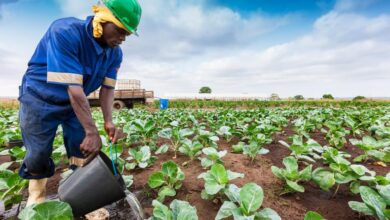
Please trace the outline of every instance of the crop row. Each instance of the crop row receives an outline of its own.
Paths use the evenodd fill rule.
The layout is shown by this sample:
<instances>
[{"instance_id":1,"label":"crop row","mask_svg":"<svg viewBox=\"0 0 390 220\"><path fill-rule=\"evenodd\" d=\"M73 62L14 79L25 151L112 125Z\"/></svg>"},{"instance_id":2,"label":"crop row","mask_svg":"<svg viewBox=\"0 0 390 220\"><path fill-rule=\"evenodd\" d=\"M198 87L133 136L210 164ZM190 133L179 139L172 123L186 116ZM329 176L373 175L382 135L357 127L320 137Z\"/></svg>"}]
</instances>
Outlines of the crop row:
<instances>
[{"instance_id":1,"label":"crop row","mask_svg":"<svg viewBox=\"0 0 390 220\"><path fill-rule=\"evenodd\" d=\"M362 164L367 161L384 165L390 162L390 108L383 107L337 108L263 108L244 110L220 109L210 111L181 109L151 112L144 110L136 110L120 111L115 113L115 123L122 126L128 135L118 146L117 152L119 172L144 169L153 165L158 156L169 151L173 153L174 157L178 154L187 156L188 160L182 164L176 164L172 161L166 161L160 170L150 175L148 185L157 191L157 197L153 204L154 208L152 219L197 219L196 209L186 202L175 200L168 207L164 205L165 197L174 197L181 186L185 176L180 167L198 160L205 171L199 174L199 178L204 179L203 199L221 200L222 205L215 219L221 219L232 216L236 219L280 219L279 215L270 208L260 209L263 199L263 189L255 183L247 183L241 188L229 182L236 178L241 178L246 174L228 170L224 166L223 158L228 151L220 149L218 143L220 139L230 142L236 140L230 151L234 153L247 155L249 162L254 162L260 155L269 153L268 144L278 142L290 150L290 156L283 159L284 168L272 166L273 174L285 182L284 193L305 193L302 183L311 181L324 191L334 190L335 195L340 185L348 183L352 193L361 194L362 202L352 201L349 204L352 209L367 215L372 215L382 220L389 217L388 207L390 200L390 174L381 177ZM25 181L20 179L13 170L8 169L11 165L20 163L26 153L22 146L9 149L3 149L0 154L13 156L14 161L2 164L0 168L0 197L8 205L18 203L22 200L21 193L26 185ZM10 134L20 137L15 119L17 111L5 110L1 112L1 129L8 132L0 138L5 142ZM57 163L66 156L61 138L57 137L54 144L53 160ZM282 132L289 125L294 131L287 142L273 139L274 134ZM355 158L342 150L347 141L364 152ZM109 146L104 137L103 120L100 111L95 111L93 115L101 133L104 145ZM324 133L328 144L323 146L310 137L316 130ZM319 161L324 165L313 170L313 164ZM125 176L128 187L132 182L132 176ZM108 154L110 149L104 146L103 151ZM298 164L306 164L300 171ZM176 218L182 215L192 218ZM347 140L346 135L355 137ZM318 215L313 212L307 215ZM58 135L62 134L59 128ZM134 146L127 150L130 145Z\"/></svg>"}]
</instances>

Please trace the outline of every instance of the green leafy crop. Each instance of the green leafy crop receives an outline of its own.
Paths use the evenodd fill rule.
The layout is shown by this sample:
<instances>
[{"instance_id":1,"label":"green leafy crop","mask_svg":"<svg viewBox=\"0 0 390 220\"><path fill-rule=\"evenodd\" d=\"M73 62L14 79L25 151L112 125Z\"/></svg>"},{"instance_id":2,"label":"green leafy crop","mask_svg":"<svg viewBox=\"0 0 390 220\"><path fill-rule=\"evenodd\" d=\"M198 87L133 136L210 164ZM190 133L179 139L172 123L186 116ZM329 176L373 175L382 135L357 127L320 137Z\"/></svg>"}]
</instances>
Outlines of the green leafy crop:
<instances>
[{"instance_id":1,"label":"green leafy crop","mask_svg":"<svg viewBox=\"0 0 390 220\"><path fill-rule=\"evenodd\" d=\"M23 190L27 187L28 183L28 180L25 180L19 177L18 173L16 173L6 169L2 170L0 170L0 200L4 202L5 206L16 204L20 203L22 200L22 194Z\"/></svg>"},{"instance_id":2,"label":"green leafy crop","mask_svg":"<svg viewBox=\"0 0 390 220\"><path fill-rule=\"evenodd\" d=\"M158 132L158 135L162 138L167 139L171 141L171 146L172 150L174 153L174 157L175 159L177 155L177 151L179 147L181 142L184 141L185 138L193 134L193 132L191 129L187 128L181 129L177 121L174 121L170 123L171 127L162 129L162 130Z\"/></svg>"},{"instance_id":3,"label":"green leafy crop","mask_svg":"<svg viewBox=\"0 0 390 220\"><path fill-rule=\"evenodd\" d=\"M153 215L147 220L198 220L197 212L195 207L191 206L188 202L184 201L176 200L176 199L172 201L170 205L170 209L166 206L157 200L153 200L152 204L154 208L153 211Z\"/></svg>"},{"instance_id":4,"label":"green leafy crop","mask_svg":"<svg viewBox=\"0 0 390 220\"><path fill-rule=\"evenodd\" d=\"M354 162L357 162L366 161L370 158L381 161L386 162L390 162L390 139L380 140L379 141L374 138L370 136L364 136L362 140L352 139L350 139L351 144L352 144L358 147L365 152L364 153L364 154L359 156L354 159Z\"/></svg>"},{"instance_id":5,"label":"green leafy crop","mask_svg":"<svg viewBox=\"0 0 390 220\"><path fill-rule=\"evenodd\" d=\"M227 189L229 185L229 181L233 180L237 178L243 178L244 174L233 172L229 170L226 170L224 166L221 164L214 164L209 171L203 173L198 176L198 178L203 178L205 183L201 195L203 199L211 199L215 197L217 195L222 196L225 192Z\"/></svg>"},{"instance_id":6,"label":"green leafy crop","mask_svg":"<svg viewBox=\"0 0 390 220\"><path fill-rule=\"evenodd\" d=\"M390 218L390 214L389 209L385 208L390 205L390 202L387 193L387 198L388 199L384 198L373 189L369 187L365 186L360 186L359 189L360 194L363 201L364 202L351 201L348 203L351 209L352 209L365 215L367 215L374 216L380 220L386 220ZM390 192L388 188L386 193Z\"/></svg>"},{"instance_id":7,"label":"green leafy crop","mask_svg":"<svg viewBox=\"0 0 390 220\"><path fill-rule=\"evenodd\" d=\"M64 202L58 201L48 201L46 202L29 206L21 211L21 212L18 216L19 219L24 220L48 220L46 219L55 220L72 220L73 218L72 210L69 204Z\"/></svg>"},{"instance_id":8,"label":"green leafy crop","mask_svg":"<svg viewBox=\"0 0 390 220\"><path fill-rule=\"evenodd\" d=\"M166 196L175 196L176 194L176 190L180 188L185 177L184 173L180 169L177 164L172 161L167 161L162 164L162 170L154 173L149 177L148 184L151 188L159 188L158 196L157 200L161 202L163 202Z\"/></svg>"},{"instance_id":9,"label":"green leafy crop","mask_svg":"<svg viewBox=\"0 0 390 220\"><path fill-rule=\"evenodd\" d=\"M202 151L205 156L205 157L200 158L201 162L201 166L204 168L207 168L211 166L216 163L223 163L221 159L221 158L225 156L227 152L226 150L221 151L217 151L215 148L209 147L207 148L203 148Z\"/></svg>"},{"instance_id":10,"label":"green leafy crop","mask_svg":"<svg viewBox=\"0 0 390 220\"><path fill-rule=\"evenodd\" d=\"M129 152L129 157L125 160L128 161L125 165L125 168L128 170L134 169L134 168L138 167L142 169L147 167L153 164L157 158L151 155L150 147L148 146L142 146L139 150L132 148L134 149L129 149L128 154Z\"/></svg>"},{"instance_id":11,"label":"green leafy crop","mask_svg":"<svg viewBox=\"0 0 390 220\"><path fill-rule=\"evenodd\" d=\"M273 174L279 178L285 181L286 185L283 193L296 192L304 192L304 187L298 184L299 182L304 181L308 181L311 179L312 165L307 166L306 168L300 171L298 169L298 165L297 161L294 157L290 156L283 159L283 163L286 168L285 169L281 169L275 166L271 167Z\"/></svg>"},{"instance_id":12,"label":"green leafy crop","mask_svg":"<svg viewBox=\"0 0 390 220\"><path fill-rule=\"evenodd\" d=\"M267 208L260 210L264 197L263 191L261 187L254 183L247 183L240 189L236 187L230 192L230 201L225 201L218 212L215 220L224 219L233 216L234 220L254 219L255 220L279 220L281 219L279 215L273 209Z\"/></svg>"}]
</instances>

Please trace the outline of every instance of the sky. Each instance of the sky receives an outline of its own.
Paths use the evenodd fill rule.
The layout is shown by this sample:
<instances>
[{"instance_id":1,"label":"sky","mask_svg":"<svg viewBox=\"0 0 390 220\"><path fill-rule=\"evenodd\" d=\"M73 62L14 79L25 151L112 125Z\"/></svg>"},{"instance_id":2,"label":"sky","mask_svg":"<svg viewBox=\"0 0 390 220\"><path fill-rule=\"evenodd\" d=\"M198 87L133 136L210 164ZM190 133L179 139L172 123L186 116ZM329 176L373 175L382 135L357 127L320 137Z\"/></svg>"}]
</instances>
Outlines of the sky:
<instances>
[{"instance_id":1,"label":"sky","mask_svg":"<svg viewBox=\"0 0 390 220\"><path fill-rule=\"evenodd\" d=\"M317 98L328 92L337 97L353 97L359 95L370 97L390 97L390 0L212 0L139 0L143 11L141 21L138 29L139 37L131 36L122 44L124 59L117 77L123 79L139 79L143 88L155 91L155 96L162 97L167 94L197 93L202 86L209 86L215 94L261 94L267 96L275 92L281 97L291 97L298 94L308 97ZM21 79L38 42L54 20L65 17L75 17L83 19L92 14L91 7L97 0L0 0L0 96L17 96Z\"/></svg>"}]
</instances>

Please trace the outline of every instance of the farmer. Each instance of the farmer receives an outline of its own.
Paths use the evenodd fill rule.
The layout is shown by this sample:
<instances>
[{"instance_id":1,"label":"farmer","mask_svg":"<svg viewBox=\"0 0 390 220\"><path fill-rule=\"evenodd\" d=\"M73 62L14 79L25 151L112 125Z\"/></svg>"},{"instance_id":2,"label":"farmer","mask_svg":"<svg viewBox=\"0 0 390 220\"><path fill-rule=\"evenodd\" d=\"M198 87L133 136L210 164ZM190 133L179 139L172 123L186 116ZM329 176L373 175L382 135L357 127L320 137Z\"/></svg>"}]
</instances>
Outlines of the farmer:
<instances>
[{"instance_id":1,"label":"farmer","mask_svg":"<svg viewBox=\"0 0 390 220\"><path fill-rule=\"evenodd\" d=\"M116 142L123 133L112 123L112 106L117 75L118 70L122 61L122 52L119 46L129 35L135 34L141 17L141 8L137 0L103 0L104 5L100 4L93 7L94 16L87 17L85 21L74 18L65 18L54 21L39 43L29 63L20 88L20 125L23 139L27 152L19 172L20 176L25 179L29 179L29 194L27 206L43 202L45 197L47 178L53 176L55 171L55 166L51 158L53 141L55 137L58 126L62 126L64 143L71 167L83 166L93 159L101 149L102 143L96 126L92 118L87 96L100 87L100 103L104 118L104 128L111 141Z\"/></svg>"}]
</instances>

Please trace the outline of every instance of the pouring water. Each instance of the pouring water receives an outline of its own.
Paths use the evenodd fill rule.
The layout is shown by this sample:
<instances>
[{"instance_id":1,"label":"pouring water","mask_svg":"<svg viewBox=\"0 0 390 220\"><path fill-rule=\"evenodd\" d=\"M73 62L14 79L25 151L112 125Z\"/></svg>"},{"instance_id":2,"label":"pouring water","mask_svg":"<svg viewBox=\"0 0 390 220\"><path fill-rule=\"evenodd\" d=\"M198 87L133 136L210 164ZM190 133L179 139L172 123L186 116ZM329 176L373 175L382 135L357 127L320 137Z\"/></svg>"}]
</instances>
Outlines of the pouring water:
<instances>
[{"instance_id":1,"label":"pouring water","mask_svg":"<svg viewBox=\"0 0 390 220\"><path fill-rule=\"evenodd\" d=\"M134 215L135 216L131 219L138 220L142 220L146 219L144 212L140 203L134 194L130 192L130 191L126 189L125 191L124 191L126 195L125 199L128 203L130 208L131 208L132 212Z\"/></svg>"}]
</instances>

